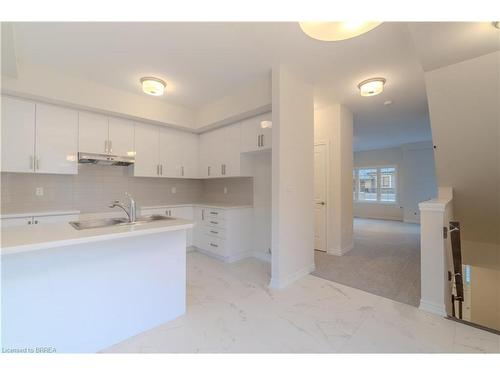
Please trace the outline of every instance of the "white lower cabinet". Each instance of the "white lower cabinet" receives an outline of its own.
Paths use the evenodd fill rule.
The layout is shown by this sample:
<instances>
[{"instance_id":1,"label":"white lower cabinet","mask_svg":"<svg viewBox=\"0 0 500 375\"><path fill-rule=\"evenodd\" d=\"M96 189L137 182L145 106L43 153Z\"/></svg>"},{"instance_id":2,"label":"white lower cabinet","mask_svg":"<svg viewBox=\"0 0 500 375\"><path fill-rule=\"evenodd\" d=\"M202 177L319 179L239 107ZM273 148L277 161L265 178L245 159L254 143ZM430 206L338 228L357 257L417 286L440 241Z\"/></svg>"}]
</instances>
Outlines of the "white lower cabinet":
<instances>
[{"instance_id":1,"label":"white lower cabinet","mask_svg":"<svg viewBox=\"0 0 500 375\"><path fill-rule=\"evenodd\" d=\"M252 255L252 236L253 208L224 209L212 207L195 207L195 235L194 244L199 250L226 262L234 262Z\"/></svg>"},{"instance_id":2,"label":"white lower cabinet","mask_svg":"<svg viewBox=\"0 0 500 375\"><path fill-rule=\"evenodd\" d=\"M141 209L140 214L143 215L151 215L156 214L161 215L193 221L194 221L194 213L193 206L174 206L172 207L150 208L145 209ZM187 230L186 246L189 247L193 246L193 242L194 232L193 228Z\"/></svg>"},{"instance_id":3,"label":"white lower cabinet","mask_svg":"<svg viewBox=\"0 0 500 375\"><path fill-rule=\"evenodd\" d=\"M78 220L79 215L75 214L69 215L52 215L30 216L23 217L5 218L0 219L0 224L3 228L7 227L42 224L55 223L68 223L71 221Z\"/></svg>"}]
</instances>

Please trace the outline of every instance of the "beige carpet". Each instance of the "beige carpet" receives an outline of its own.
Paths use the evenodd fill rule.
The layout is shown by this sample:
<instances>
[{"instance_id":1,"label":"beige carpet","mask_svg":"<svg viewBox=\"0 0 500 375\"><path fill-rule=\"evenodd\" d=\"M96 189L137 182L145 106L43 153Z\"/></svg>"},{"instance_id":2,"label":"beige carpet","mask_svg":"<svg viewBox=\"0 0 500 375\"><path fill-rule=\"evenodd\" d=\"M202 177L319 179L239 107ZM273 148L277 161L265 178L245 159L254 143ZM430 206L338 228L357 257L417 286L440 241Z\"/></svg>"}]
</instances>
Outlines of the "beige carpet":
<instances>
[{"instance_id":1,"label":"beige carpet","mask_svg":"<svg viewBox=\"0 0 500 375\"><path fill-rule=\"evenodd\" d=\"M354 248L343 256L330 255L319 251L315 251L315 257L316 269L313 275L411 305L418 306L420 298L420 225L386 220L354 219Z\"/></svg>"}]
</instances>

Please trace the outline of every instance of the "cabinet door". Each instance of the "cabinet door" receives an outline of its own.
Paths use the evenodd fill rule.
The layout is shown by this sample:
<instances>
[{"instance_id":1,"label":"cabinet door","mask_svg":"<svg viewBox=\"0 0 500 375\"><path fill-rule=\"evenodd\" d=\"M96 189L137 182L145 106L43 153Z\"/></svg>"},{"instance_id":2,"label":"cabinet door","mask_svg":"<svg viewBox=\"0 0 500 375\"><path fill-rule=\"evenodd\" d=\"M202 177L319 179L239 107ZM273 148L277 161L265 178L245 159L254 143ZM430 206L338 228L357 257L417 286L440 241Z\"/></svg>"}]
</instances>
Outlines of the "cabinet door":
<instances>
[{"instance_id":1,"label":"cabinet door","mask_svg":"<svg viewBox=\"0 0 500 375\"><path fill-rule=\"evenodd\" d=\"M65 174L77 174L78 130L78 112L70 109L44 104L36 104L36 173L42 173Z\"/></svg>"},{"instance_id":2,"label":"cabinet door","mask_svg":"<svg viewBox=\"0 0 500 375\"><path fill-rule=\"evenodd\" d=\"M254 117L249 119L245 120L241 123L241 152L249 152L258 151L260 143L260 125Z\"/></svg>"},{"instance_id":3,"label":"cabinet door","mask_svg":"<svg viewBox=\"0 0 500 375\"><path fill-rule=\"evenodd\" d=\"M212 146L213 132L208 132L200 135L200 141L199 139L200 144L199 159L199 176L202 178L206 178L213 177L214 169L213 163L211 162L212 154Z\"/></svg>"},{"instance_id":4,"label":"cabinet door","mask_svg":"<svg viewBox=\"0 0 500 375\"><path fill-rule=\"evenodd\" d=\"M77 215L50 215L48 216L35 216L33 219L33 223L36 224L59 223L68 223L72 221L78 220L79 216Z\"/></svg>"},{"instance_id":5,"label":"cabinet door","mask_svg":"<svg viewBox=\"0 0 500 375\"><path fill-rule=\"evenodd\" d=\"M181 177L188 178L198 178L199 174L198 173L199 168L198 164L199 158L199 136L195 134L187 133L181 133L181 143L182 148L181 152L182 154Z\"/></svg>"},{"instance_id":6,"label":"cabinet door","mask_svg":"<svg viewBox=\"0 0 500 375\"><path fill-rule=\"evenodd\" d=\"M180 142L179 132L168 128L162 128L160 131L160 155L161 175L164 177L181 177L182 149Z\"/></svg>"},{"instance_id":7,"label":"cabinet door","mask_svg":"<svg viewBox=\"0 0 500 375\"><path fill-rule=\"evenodd\" d=\"M32 217L24 217L22 218L9 218L1 219L0 222L0 227L4 228L8 227L21 226L30 225L34 222Z\"/></svg>"},{"instance_id":8,"label":"cabinet door","mask_svg":"<svg viewBox=\"0 0 500 375\"><path fill-rule=\"evenodd\" d=\"M17 99L2 95L1 112L1 170L5 172L34 172L33 160L34 156L35 130L35 104L31 102Z\"/></svg>"},{"instance_id":9,"label":"cabinet door","mask_svg":"<svg viewBox=\"0 0 500 375\"><path fill-rule=\"evenodd\" d=\"M153 177L159 177L159 131L158 127L150 125L135 123L135 153L134 176Z\"/></svg>"},{"instance_id":10,"label":"cabinet door","mask_svg":"<svg viewBox=\"0 0 500 375\"><path fill-rule=\"evenodd\" d=\"M114 155L123 156L134 156L134 123L128 120L110 117L109 120L109 153Z\"/></svg>"},{"instance_id":11,"label":"cabinet door","mask_svg":"<svg viewBox=\"0 0 500 375\"><path fill-rule=\"evenodd\" d=\"M222 177L232 177L240 175L240 159L241 149L240 145L241 131L241 127L239 123L222 128L222 137L223 139L219 145L220 150L222 151L221 162L223 166L222 171Z\"/></svg>"},{"instance_id":12,"label":"cabinet door","mask_svg":"<svg viewBox=\"0 0 500 375\"><path fill-rule=\"evenodd\" d=\"M79 152L103 154L108 153L108 117L102 115L86 112L79 112Z\"/></svg>"}]
</instances>

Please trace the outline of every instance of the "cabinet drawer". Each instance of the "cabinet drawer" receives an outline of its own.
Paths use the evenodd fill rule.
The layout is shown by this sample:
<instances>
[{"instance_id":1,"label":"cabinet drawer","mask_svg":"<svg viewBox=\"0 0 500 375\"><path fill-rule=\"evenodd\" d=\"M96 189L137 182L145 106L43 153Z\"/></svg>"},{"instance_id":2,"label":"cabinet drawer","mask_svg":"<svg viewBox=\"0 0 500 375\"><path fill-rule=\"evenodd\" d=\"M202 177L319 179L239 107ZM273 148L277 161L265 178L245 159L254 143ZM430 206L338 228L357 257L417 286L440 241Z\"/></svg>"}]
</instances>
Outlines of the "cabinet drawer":
<instances>
[{"instance_id":1,"label":"cabinet drawer","mask_svg":"<svg viewBox=\"0 0 500 375\"><path fill-rule=\"evenodd\" d=\"M205 222L206 226L210 227L214 227L218 228L225 229L226 225L225 220L223 220L215 218L209 218L205 220Z\"/></svg>"},{"instance_id":2,"label":"cabinet drawer","mask_svg":"<svg viewBox=\"0 0 500 375\"><path fill-rule=\"evenodd\" d=\"M205 208L205 213L207 218L212 219L225 219L225 211L223 210L218 209L214 208Z\"/></svg>"},{"instance_id":3,"label":"cabinet drawer","mask_svg":"<svg viewBox=\"0 0 500 375\"><path fill-rule=\"evenodd\" d=\"M218 255L225 256L225 241L222 239L216 237L210 236L204 236L204 242L203 244L205 249Z\"/></svg>"},{"instance_id":4,"label":"cabinet drawer","mask_svg":"<svg viewBox=\"0 0 500 375\"><path fill-rule=\"evenodd\" d=\"M205 234L212 237L217 237L221 239L225 239L226 238L225 233L225 231L226 230L215 227L206 226L205 229Z\"/></svg>"}]
</instances>

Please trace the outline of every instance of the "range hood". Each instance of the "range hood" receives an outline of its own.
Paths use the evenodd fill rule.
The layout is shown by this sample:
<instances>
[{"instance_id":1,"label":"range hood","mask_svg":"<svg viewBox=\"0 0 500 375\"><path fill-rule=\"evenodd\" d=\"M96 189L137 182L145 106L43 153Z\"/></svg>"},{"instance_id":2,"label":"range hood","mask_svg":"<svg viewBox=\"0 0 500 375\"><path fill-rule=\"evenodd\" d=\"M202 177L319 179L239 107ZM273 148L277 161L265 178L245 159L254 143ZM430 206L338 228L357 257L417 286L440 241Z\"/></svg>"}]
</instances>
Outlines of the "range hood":
<instances>
[{"instance_id":1,"label":"range hood","mask_svg":"<svg viewBox=\"0 0 500 375\"><path fill-rule=\"evenodd\" d=\"M135 163L135 157L102 154L79 152L78 155L78 162L84 164L95 164L117 166L127 166Z\"/></svg>"}]
</instances>

